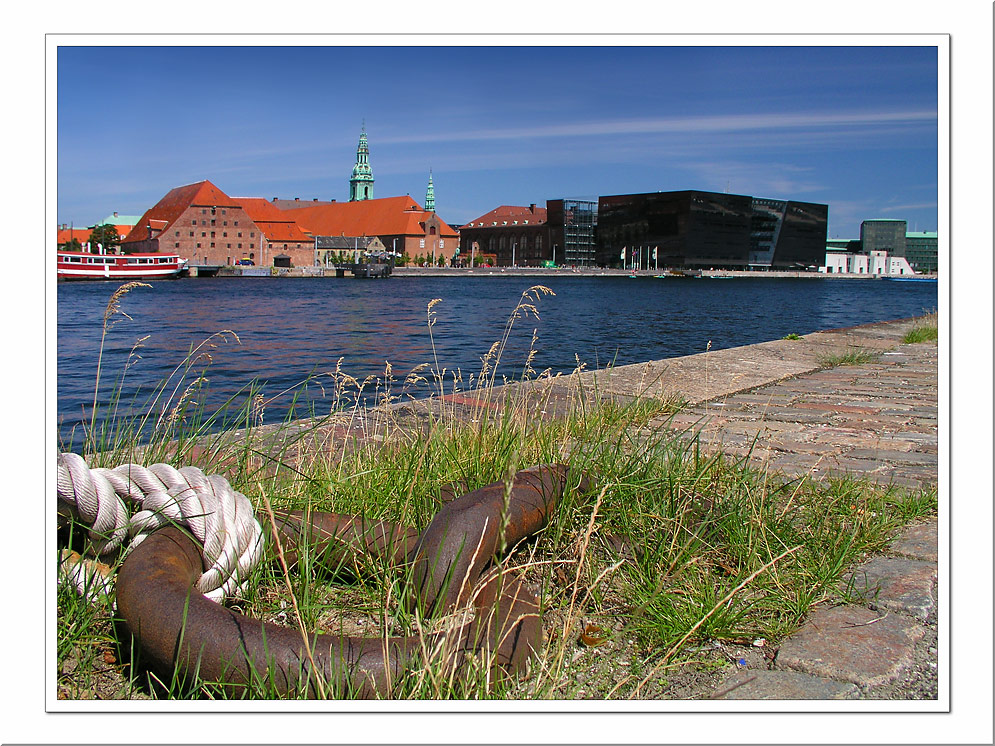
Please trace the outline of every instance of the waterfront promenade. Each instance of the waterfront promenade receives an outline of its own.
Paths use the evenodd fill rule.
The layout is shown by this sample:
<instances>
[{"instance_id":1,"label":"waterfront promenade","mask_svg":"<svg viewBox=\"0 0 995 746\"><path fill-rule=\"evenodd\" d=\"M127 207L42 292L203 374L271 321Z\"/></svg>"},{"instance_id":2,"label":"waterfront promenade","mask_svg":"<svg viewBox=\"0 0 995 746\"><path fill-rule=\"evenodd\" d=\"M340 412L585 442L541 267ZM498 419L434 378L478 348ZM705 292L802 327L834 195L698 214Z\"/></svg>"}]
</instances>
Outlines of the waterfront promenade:
<instances>
[{"instance_id":1,"label":"waterfront promenade","mask_svg":"<svg viewBox=\"0 0 995 746\"><path fill-rule=\"evenodd\" d=\"M572 276L621 276L656 277L665 275L665 268L646 268L632 269L589 267L482 267L470 268L397 266L392 269L392 278L450 277L479 278L494 277L530 277L534 278ZM226 277L337 278L335 267L314 267L304 266L289 268L246 267L226 267L211 276ZM846 279L883 279L865 273L859 274L777 270L768 271L718 270L705 269L699 274L703 278L773 278L816 279L823 278ZM691 277L673 274L666 279L687 279ZM354 276L347 272L339 279L356 280Z\"/></svg>"},{"instance_id":2,"label":"waterfront promenade","mask_svg":"<svg viewBox=\"0 0 995 746\"><path fill-rule=\"evenodd\" d=\"M647 434L657 428L672 428L680 437L697 438L704 448L748 459L758 467L792 478L824 479L830 475L864 477L876 482L916 488L938 485L938 349L936 343L902 344L902 338L915 322L903 320L828 331L673 359L578 373L496 388L485 398L472 392L395 405L401 427L417 427L444 406L448 416L473 418L498 409L504 396L535 396L542 405L536 416L555 417L581 400L609 399L622 402L645 398L686 402L677 415L662 417L647 426ZM723 699L931 699L937 697L938 532L935 519L908 527L885 553L869 558L845 576L853 591L850 604L816 607L801 628L774 651L754 650L737 670L716 677L690 696ZM339 449L344 439L388 438L369 414L312 431L300 444L302 458L312 449ZM832 365L833 360L856 350L866 353L857 364Z\"/></svg>"}]
</instances>

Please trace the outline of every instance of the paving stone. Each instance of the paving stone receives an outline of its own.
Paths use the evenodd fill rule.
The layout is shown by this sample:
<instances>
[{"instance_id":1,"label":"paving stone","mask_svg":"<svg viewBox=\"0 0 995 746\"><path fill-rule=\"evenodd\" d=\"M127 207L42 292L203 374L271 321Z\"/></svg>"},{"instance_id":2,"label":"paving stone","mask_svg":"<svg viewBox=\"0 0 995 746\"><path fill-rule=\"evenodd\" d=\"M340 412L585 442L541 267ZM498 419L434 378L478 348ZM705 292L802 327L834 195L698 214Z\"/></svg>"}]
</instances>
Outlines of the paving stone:
<instances>
[{"instance_id":1,"label":"paving stone","mask_svg":"<svg viewBox=\"0 0 995 746\"><path fill-rule=\"evenodd\" d=\"M878 449L857 448L847 452L847 456L854 458L861 458L885 462L889 464L914 465L923 465L936 464L937 460L936 454L910 451L888 449L882 448Z\"/></svg>"},{"instance_id":2,"label":"paving stone","mask_svg":"<svg viewBox=\"0 0 995 746\"><path fill-rule=\"evenodd\" d=\"M813 613L798 632L783 643L776 657L775 666L778 670L793 670L842 681L848 681L863 687L879 685L895 680L912 664L914 644L925 635L924 627L895 613L881 614L859 606L848 605L831 608L822 608Z\"/></svg>"},{"instance_id":3,"label":"paving stone","mask_svg":"<svg viewBox=\"0 0 995 746\"><path fill-rule=\"evenodd\" d=\"M926 523L916 524L905 529L899 536L890 548L890 553L898 554L929 562L938 562L938 522L934 519Z\"/></svg>"},{"instance_id":4,"label":"paving stone","mask_svg":"<svg viewBox=\"0 0 995 746\"><path fill-rule=\"evenodd\" d=\"M933 590L937 577L936 563L919 560L890 557L874 557L856 568L844 578L844 582L858 598L874 603L881 608L910 614L924 621L936 611L936 601Z\"/></svg>"},{"instance_id":5,"label":"paving stone","mask_svg":"<svg viewBox=\"0 0 995 746\"><path fill-rule=\"evenodd\" d=\"M717 700L832 700L855 699L860 695L859 689L854 683L836 681L799 672L787 670L737 670L723 680L717 689L718 696L712 696Z\"/></svg>"}]
</instances>

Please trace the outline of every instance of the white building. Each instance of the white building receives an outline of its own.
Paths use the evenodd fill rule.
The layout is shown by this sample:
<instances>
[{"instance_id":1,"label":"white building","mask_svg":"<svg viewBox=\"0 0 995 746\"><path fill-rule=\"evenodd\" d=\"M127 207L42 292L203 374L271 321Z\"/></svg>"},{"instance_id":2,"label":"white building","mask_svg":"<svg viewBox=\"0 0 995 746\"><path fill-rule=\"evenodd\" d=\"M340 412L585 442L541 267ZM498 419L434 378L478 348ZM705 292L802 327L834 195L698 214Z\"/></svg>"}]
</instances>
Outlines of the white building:
<instances>
[{"instance_id":1,"label":"white building","mask_svg":"<svg viewBox=\"0 0 995 746\"><path fill-rule=\"evenodd\" d=\"M881 276L908 275L915 274L905 257L890 257L886 251L876 249L869 254L849 253L834 251L827 252L825 266L819 268L821 273L832 274L875 275Z\"/></svg>"}]
</instances>

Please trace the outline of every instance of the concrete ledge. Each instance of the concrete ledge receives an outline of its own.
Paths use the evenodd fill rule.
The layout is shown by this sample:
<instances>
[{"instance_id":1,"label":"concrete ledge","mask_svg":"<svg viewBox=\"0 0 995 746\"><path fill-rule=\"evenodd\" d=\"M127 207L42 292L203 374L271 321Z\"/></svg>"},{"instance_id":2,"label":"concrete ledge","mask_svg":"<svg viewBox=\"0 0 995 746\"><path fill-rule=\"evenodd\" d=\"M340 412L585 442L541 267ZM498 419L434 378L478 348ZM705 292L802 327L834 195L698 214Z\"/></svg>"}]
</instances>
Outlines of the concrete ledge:
<instances>
[{"instance_id":1,"label":"concrete ledge","mask_svg":"<svg viewBox=\"0 0 995 746\"><path fill-rule=\"evenodd\" d=\"M855 684L862 687L881 685L894 680L913 664L914 644L924 637L925 631L921 626L896 614L873 611L858 605L819 609L812 614L797 633L784 642L778 652L774 666L781 670L787 669Z\"/></svg>"},{"instance_id":2,"label":"concrete ledge","mask_svg":"<svg viewBox=\"0 0 995 746\"><path fill-rule=\"evenodd\" d=\"M853 683L836 681L794 671L766 670L762 671L742 670L734 672L721 682L713 699L720 700L847 700L859 698L860 689Z\"/></svg>"}]
</instances>

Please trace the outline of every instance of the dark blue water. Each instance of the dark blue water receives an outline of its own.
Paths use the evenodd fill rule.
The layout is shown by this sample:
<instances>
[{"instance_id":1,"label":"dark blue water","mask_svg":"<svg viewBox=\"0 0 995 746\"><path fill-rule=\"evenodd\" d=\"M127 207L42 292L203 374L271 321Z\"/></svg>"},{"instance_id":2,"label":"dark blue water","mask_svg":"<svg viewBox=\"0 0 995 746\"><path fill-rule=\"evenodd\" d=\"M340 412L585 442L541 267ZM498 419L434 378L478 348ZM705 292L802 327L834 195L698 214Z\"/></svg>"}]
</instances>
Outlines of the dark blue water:
<instances>
[{"instance_id":1,"label":"dark blue water","mask_svg":"<svg viewBox=\"0 0 995 746\"><path fill-rule=\"evenodd\" d=\"M538 299L539 320L530 314L517 319L502 360L501 375L519 376L536 332L535 371L571 372L580 360L588 369L684 355L742 345L820 330L917 315L937 309L936 283L835 279L738 278L725 280L566 276L537 278L480 276L453 278L392 278L387 280L215 278L153 282L151 288L137 288L120 299L120 308L132 318L117 315L104 343L98 412L106 411L113 388L120 386L119 411L139 412L172 403L201 370L209 383L196 397L210 410L235 394L236 405L245 401L244 389L254 382L266 401L265 422L279 421L287 412L294 391L318 414L327 414L335 400L332 373L341 358L341 370L354 378L383 377L386 362L392 364L393 394L428 395L427 385L404 389L403 380L415 366L434 363L426 306L435 297L433 333L439 368L462 372L464 388L491 346L501 338L509 317L524 291L537 281L556 293ZM58 284L58 418L63 447L78 448L82 437L81 422L90 422L104 310L118 282ZM203 355L184 378L176 373L154 406L147 400L196 345L226 329L237 334L215 337L208 368ZM374 381L365 390L366 399L376 396Z\"/></svg>"}]
</instances>

